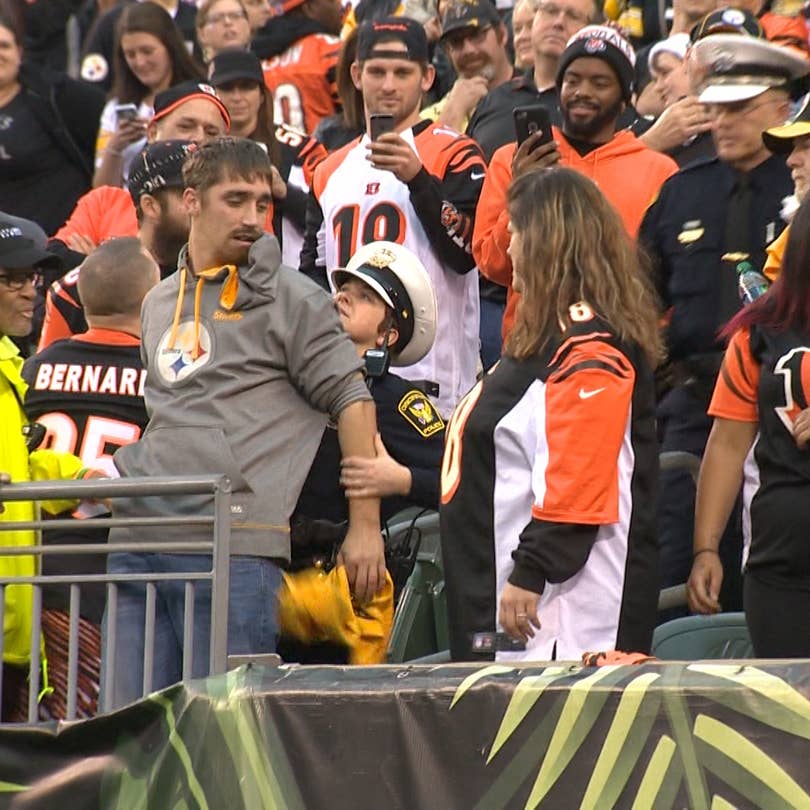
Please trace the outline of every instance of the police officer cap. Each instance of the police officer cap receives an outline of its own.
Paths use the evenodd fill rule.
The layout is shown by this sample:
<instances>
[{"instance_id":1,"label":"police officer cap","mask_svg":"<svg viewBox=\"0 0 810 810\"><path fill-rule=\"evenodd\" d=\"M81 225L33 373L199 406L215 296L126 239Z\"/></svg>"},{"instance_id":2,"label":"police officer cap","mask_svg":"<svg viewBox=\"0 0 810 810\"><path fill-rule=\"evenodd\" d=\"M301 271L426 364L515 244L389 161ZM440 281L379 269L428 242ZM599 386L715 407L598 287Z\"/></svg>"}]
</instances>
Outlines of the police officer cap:
<instances>
[{"instance_id":1,"label":"police officer cap","mask_svg":"<svg viewBox=\"0 0 810 810\"><path fill-rule=\"evenodd\" d=\"M810 73L810 63L793 51L765 40L733 34L716 34L701 39L693 45L690 58L694 60L698 75L703 74L700 83L699 101L705 103L729 103L752 99L770 88L782 87L790 92L792 83Z\"/></svg>"},{"instance_id":2,"label":"police officer cap","mask_svg":"<svg viewBox=\"0 0 810 810\"><path fill-rule=\"evenodd\" d=\"M796 138L810 135L810 94L805 97L803 103L797 112L783 125L770 128L762 133L762 139L768 150L774 153L789 154L794 147Z\"/></svg>"},{"instance_id":3,"label":"police officer cap","mask_svg":"<svg viewBox=\"0 0 810 810\"><path fill-rule=\"evenodd\" d=\"M393 311L399 337L395 345L390 348L392 366L409 366L422 359L432 347L436 331L437 305L431 280L420 260L408 249L398 244L384 241L376 241L360 247L344 268L337 268L331 271L332 284L337 287L346 280L346 276L354 276L369 285Z\"/></svg>"}]
</instances>

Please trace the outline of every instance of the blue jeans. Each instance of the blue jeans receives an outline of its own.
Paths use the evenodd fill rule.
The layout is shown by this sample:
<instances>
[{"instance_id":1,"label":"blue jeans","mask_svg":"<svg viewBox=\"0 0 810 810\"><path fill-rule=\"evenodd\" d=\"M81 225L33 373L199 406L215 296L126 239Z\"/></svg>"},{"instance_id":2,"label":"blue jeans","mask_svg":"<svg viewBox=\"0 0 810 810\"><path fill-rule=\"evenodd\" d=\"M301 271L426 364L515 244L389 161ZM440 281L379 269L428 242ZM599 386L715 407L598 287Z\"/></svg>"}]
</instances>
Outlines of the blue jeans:
<instances>
[{"instance_id":1,"label":"blue jeans","mask_svg":"<svg viewBox=\"0 0 810 810\"><path fill-rule=\"evenodd\" d=\"M282 573L270 559L257 557L232 557L230 564L228 631L228 654L258 654L275 652L277 634L276 601ZM118 586L115 674L112 692L112 708L118 708L139 699L142 695L146 596L145 584L121 582ZM161 689L182 680L183 635L185 594L185 583L180 579L156 583L154 645L153 690ZM114 553L109 555L107 569L112 574L184 573L210 570L211 556L149 553ZM208 674L211 610L211 587L209 582L199 581L195 587L192 677L203 677ZM102 628L102 705L108 685L103 681L108 650L108 618L106 610Z\"/></svg>"}]
</instances>

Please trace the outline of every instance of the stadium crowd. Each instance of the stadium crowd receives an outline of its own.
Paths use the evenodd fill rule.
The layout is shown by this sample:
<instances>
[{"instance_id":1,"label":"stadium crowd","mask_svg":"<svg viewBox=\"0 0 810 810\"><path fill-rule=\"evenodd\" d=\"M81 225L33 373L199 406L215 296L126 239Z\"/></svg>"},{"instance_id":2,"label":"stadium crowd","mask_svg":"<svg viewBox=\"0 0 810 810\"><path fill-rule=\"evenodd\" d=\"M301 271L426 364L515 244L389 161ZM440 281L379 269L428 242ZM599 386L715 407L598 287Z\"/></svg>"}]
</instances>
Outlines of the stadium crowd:
<instances>
[{"instance_id":1,"label":"stadium crowd","mask_svg":"<svg viewBox=\"0 0 810 810\"><path fill-rule=\"evenodd\" d=\"M723 6L712 0L445 0L58 0L0 1L0 467L3 483L58 478L226 473L233 485L229 649L236 654L280 651L289 660L382 661L399 583L380 526L405 506L440 510L452 657L577 658L589 650L650 651L659 588L688 582L689 608L699 613L745 610L757 654L810 657L804 609L810 607L810 574L801 489L810 482L810 343L810 215L803 201L810 181L810 27L801 2L778 0ZM146 598L143 586L121 584L115 617L128 643L105 651L104 591L82 590L82 670L98 682L102 656L115 657L114 706L140 696ZM19 584L5 589L2 720L19 716L31 643L31 588ZM153 686L160 689L182 677L183 583L166 581L156 589ZM102 558L45 557L44 572L142 574L180 571L174 554L118 552ZM69 605L63 591L45 589L43 627L53 691L48 712L61 714ZM76 516L76 529L44 531L44 543L155 541L139 530L91 528L100 504L48 503L47 511ZM205 502L116 501L114 516L194 515ZM193 675L206 673L211 589L197 588ZM315 632L301 617L335 598L351 603L352 625ZM687 470L658 471L658 451L684 451L705 459L697 488ZM31 575L36 561L21 556L0 558L0 576ZM9 503L0 520L31 520L33 504ZM0 534L2 545L33 545L33 531ZM194 539L194 527L161 531L160 539ZM185 558L183 564L205 571L207 560Z\"/></svg>"}]
</instances>

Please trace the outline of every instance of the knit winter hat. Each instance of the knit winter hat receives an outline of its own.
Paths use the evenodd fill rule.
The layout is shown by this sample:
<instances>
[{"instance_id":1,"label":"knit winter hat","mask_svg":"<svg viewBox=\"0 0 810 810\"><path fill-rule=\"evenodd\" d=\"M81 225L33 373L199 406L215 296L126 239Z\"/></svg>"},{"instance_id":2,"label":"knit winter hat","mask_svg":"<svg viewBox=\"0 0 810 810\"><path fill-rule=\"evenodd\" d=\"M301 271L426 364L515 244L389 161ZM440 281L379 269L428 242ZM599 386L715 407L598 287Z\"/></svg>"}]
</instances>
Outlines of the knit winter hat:
<instances>
[{"instance_id":1,"label":"knit winter hat","mask_svg":"<svg viewBox=\"0 0 810 810\"><path fill-rule=\"evenodd\" d=\"M628 103L631 97L634 75L635 53L629 42L617 31L611 27L600 25L587 25L570 38L561 56L556 79L556 87L560 90L565 72L572 62L580 58L597 58L606 61L618 76L624 100Z\"/></svg>"}]
</instances>

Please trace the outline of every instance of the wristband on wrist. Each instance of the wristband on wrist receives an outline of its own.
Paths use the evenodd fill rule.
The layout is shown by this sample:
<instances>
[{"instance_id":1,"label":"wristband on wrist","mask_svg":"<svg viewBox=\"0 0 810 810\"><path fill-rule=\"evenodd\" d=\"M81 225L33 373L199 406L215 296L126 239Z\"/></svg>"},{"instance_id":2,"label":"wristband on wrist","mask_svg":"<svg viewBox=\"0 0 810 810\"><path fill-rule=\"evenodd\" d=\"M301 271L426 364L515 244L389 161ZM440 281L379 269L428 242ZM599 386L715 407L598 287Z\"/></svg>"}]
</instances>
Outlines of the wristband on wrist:
<instances>
[{"instance_id":1,"label":"wristband on wrist","mask_svg":"<svg viewBox=\"0 0 810 810\"><path fill-rule=\"evenodd\" d=\"M713 553L719 557L719 551L715 549L708 548L704 548L697 551L693 553L693 560L697 558L700 554L707 553Z\"/></svg>"}]
</instances>

